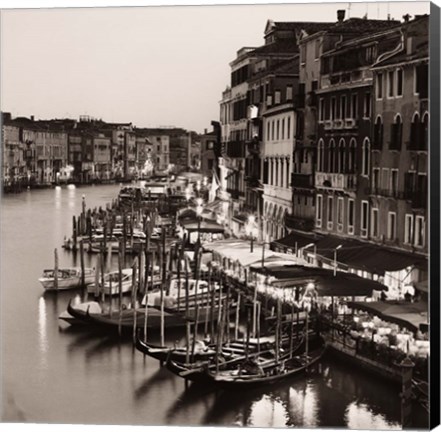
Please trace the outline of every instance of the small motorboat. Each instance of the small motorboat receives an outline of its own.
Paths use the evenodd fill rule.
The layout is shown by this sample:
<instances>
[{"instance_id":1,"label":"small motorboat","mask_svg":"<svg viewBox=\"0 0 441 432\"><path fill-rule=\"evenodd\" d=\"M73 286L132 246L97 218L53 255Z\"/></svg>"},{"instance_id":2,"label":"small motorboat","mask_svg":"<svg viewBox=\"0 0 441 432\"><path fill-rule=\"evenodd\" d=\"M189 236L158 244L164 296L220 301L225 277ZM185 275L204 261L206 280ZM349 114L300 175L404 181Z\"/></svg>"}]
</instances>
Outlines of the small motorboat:
<instances>
[{"instance_id":1,"label":"small motorboat","mask_svg":"<svg viewBox=\"0 0 441 432\"><path fill-rule=\"evenodd\" d=\"M103 287L100 280L99 285L97 290L95 283L88 286L87 290L89 294L93 294L97 292L101 294L104 290L105 295L119 295L119 283L120 279L119 272L118 270L105 274L104 279L104 285ZM131 292L133 283L132 279L133 275L133 268L126 268L122 269L121 286L121 290L123 294Z\"/></svg>"},{"instance_id":2,"label":"small motorboat","mask_svg":"<svg viewBox=\"0 0 441 432\"><path fill-rule=\"evenodd\" d=\"M66 290L81 287L82 275L81 268L64 268L58 270L56 274L54 269L48 269L43 271L42 277L38 279L46 291ZM84 268L84 280L86 285L93 283L95 275L95 269L89 268ZM55 286L55 276L57 276L58 287Z\"/></svg>"}]
</instances>

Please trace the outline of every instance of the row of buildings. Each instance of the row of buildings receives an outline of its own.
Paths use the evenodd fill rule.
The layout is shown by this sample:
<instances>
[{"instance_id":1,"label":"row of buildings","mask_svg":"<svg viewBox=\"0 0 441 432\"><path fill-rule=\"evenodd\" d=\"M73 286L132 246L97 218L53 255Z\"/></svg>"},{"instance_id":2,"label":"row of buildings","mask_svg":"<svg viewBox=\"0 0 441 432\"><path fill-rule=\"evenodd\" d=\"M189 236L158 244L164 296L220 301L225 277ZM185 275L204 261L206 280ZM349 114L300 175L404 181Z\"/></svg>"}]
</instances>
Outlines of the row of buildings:
<instances>
[{"instance_id":1,"label":"row of buildings","mask_svg":"<svg viewBox=\"0 0 441 432\"><path fill-rule=\"evenodd\" d=\"M224 202L220 216L237 236L245 233L249 214L258 218L260 240L296 253L307 246L310 259L320 265L336 266L375 278L389 276L395 279L389 282L398 292L411 283L427 279L428 223L428 137L429 115L428 84L428 16L403 16L403 21L356 18L345 19L345 11L339 10L335 22L267 22L262 47L241 47L231 64L231 80L220 101L220 132L221 156L216 159L220 183L220 196Z\"/></svg>"},{"instance_id":2,"label":"row of buildings","mask_svg":"<svg viewBox=\"0 0 441 432\"><path fill-rule=\"evenodd\" d=\"M69 119L55 120L38 120L22 117L12 118L10 113L2 113L2 162L3 184L6 187L14 185L44 185L68 181L87 183L96 181L125 180L169 172L170 170L199 169L201 140L198 134L179 128L137 128L131 123L108 123L85 116L80 117L79 121Z\"/></svg>"}]
</instances>

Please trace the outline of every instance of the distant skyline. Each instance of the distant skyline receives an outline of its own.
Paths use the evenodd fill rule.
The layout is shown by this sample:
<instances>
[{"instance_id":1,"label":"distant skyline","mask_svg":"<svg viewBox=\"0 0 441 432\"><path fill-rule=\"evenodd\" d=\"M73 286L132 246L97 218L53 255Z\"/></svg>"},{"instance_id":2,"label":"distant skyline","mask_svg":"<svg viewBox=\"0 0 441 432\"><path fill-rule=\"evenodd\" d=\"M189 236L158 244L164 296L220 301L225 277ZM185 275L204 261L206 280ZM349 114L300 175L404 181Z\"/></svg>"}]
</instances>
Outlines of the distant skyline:
<instances>
[{"instance_id":1,"label":"distant skyline","mask_svg":"<svg viewBox=\"0 0 441 432\"><path fill-rule=\"evenodd\" d=\"M212 120L219 120L219 100L230 79L229 63L235 58L237 50L244 46L256 47L264 44L263 33L267 20L282 21L324 21L335 22L337 9L346 9L346 17L362 17L366 14L373 19L387 19L388 13L392 19L402 20L402 16L429 13L429 2L391 2L387 3L345 3L258 5L184 6L100 8L31 9L1 10L1 109L12 113L13 117L34 115L36 119L71 118L87 115L110 122L131 122L138 127L174 126L202 132L206 128L210 130Z\"/></svg>"}]
</instances>

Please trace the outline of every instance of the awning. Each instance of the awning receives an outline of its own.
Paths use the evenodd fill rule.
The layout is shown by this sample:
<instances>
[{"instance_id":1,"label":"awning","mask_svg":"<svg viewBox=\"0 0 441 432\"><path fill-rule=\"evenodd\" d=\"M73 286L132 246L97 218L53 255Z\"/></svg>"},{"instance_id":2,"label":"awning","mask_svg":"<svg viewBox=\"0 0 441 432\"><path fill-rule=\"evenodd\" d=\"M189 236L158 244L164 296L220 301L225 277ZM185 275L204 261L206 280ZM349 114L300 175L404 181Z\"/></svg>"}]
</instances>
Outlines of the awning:
<instances>
[{"instance_id":1,"label":"awning","mask_svg":"<svg viewBox=\"0 0 441 432\"><path fill-rule=\"evenodd\" d=\"M281 288L286 288L295 287L309 283L314 283L316 290L320 296L343 296L349 297L364 296L371 297L373 290L382 291L387 291L387 287L379 282L360 277L352 273L337 272L335 276L333 270L309 266L293 265L284 265L280 266L269 266L264 268L252 267L255 271L273 278L271 285Z\"/></svg>"},{"instance_id":2,"label":"awning","mask_svg":"<svg viewBox=\"0 0 441 432\"><path fill-rule=\"evenodd\" d=\"M350 267L381 275L386 272L390 272L402 270L408 267L427 267L427 259L420 255L399 251L392 250L385 247L350 239L344 239L333 236L327 236L320 239L316 242L316 247L317 255L333 260L335 251L337 247L341 246L337 252L337 261Z\"/></svg>"},{"instance_id":3,"label":"awning","mask_svg":"<svg viewBox=\"0 0 441 432\"><path fill-rule=\"evenodd\" d=\"M286 248L299 249L311 243L313 243L317 240L312 236L308 236L308 235L293 231L293 232L282 238L272 242L275 247L280 247L284 249Z\"/></svg>"},{"instance_id":4,"label":"awning","mask_svg":"<svg viewBox=\"0 0 441 432\"><path fill-rule=\"evenodd\" d=\"M254 264L257 266L261 266L262 258L262 245L257 243L254 244L253 252L250 251L250 241L248 241L237 239L226 239L202 244L205 250L214 252L234 262L238 261L243 268ZM265 249L264 254L264 259L265 265L274 260L293 263L296 262L295 258L291 255L280 253Z\"/></svg>"},{"instance_id":5,"label":"awning","mask_svg":"<svg viewBox=\"0 0 441 432\"><path fill-rule=\"evenodd\" d=\"M428 304L423 301L412 303L404 301L386 301L382 302L348 302L349 307L356 310L362 310L380 317L386 321L392 322L407 328L413 331L415 331L428 326Z\"/></svg>"},{"instance_id":6,"label":"awning","mask_svg":"<svg viewBox=\"0 0 441 432\"><path fill-rule=\"evenodd\" d=\"M208 233L223 233L224 231L224 227L220 225L215 222L211 222L203 220L199 223L194 221L185 222L181 223L184 229L188 231L189 232L198 231Z\"/></svg>"}]
</instances>

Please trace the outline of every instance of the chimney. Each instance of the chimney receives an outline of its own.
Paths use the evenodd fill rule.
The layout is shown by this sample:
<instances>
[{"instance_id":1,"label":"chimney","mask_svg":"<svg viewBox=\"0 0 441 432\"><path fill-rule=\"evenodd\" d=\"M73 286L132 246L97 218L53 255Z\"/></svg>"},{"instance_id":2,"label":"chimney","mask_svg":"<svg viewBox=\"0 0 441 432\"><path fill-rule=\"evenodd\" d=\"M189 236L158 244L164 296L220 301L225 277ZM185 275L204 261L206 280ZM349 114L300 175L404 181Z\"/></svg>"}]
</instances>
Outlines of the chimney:
<instances>
[{"instance_id":1,"label":"chimney","mask_svg":"<svg viewBox=\"0 0 441 432\"><path fill-rule=\"evenodd\" d=\"M204 130L204 134L206 135L208 131L206 127Z\"/></svg>"},{"instance_id":2,"label":"chimney","mask_svg":"<svg viewBox=\"0 0 441 432\"><path fill-rule=\"evenodd\" d=\"M30 117L31 121L34 121L34 115L31 115Z\"/></svg>"},{"instance_id":3,"label":"chimney","mask_svg":"<svg viewBox=\"0 0 441 432\"><path fill-rule=\"evenodd\" d=\"M345 10L337 10L337 18L339 23L343 22L345 17Z\"/></svg>"}]
</instances>

